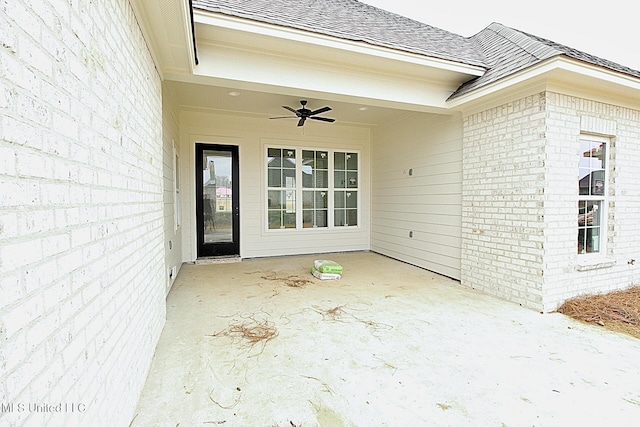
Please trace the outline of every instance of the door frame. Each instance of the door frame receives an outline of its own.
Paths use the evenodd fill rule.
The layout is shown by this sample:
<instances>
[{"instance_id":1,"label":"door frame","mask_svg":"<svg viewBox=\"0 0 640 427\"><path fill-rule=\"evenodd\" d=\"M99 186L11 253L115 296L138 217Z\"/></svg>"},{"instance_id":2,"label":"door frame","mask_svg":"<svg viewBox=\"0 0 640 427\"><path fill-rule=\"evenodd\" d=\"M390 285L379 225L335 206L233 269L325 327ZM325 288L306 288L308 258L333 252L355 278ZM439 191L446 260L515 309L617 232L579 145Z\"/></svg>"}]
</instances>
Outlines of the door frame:
<instances>
[{"instance_id":1,"label":"door frame","mask_svg":"<svg viewBox=\"0 0 640 427\"><path fill-rule=\"evenodd\" d=\"M236 145L196 142L195 147L195 190L194 192L196 209L195 213L196 235L196 258L223 256L240 256L240 193L239 170L239 147ZM204 150L210 150L227 151L231 152L232 164L232 242L228 243L204 243L204 223L202 194L203 190L202 174L203 154Z\"/></svg>"}]
</instances>

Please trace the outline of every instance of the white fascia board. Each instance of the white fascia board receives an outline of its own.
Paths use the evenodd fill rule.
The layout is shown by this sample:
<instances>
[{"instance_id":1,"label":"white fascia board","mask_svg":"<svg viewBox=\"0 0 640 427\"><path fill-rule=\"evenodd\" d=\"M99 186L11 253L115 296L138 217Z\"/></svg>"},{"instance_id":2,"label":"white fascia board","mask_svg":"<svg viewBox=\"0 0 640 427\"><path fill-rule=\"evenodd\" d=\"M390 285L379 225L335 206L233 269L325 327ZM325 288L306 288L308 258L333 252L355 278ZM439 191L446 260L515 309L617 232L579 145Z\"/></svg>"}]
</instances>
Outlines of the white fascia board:
<instances>
[{"instance_id":1,"label":"white fascia board","mask_svg":"<svg viewBox=\"0 0 640 427\"><path fill-rule=\"evenodd\" d=\"M446 110L446 100L454 89L451 85L413 77L389 73L378 73L367 67L360 69L340 67L331 63L303 60L293 56L280 55L276 56L256 51L246 51L216 46L213 50L202 44L199 50L200 63L190 78L205 78L214 85L230 85L237 88L253 85L249 90L282 92L287 89L295 89L299 91L324 93L323 98L329 99L338 96L375 99L396 105L412 105L419 110L436 108L440 110Z\"/></svg>"},{"instance_id":2,"label":"white fascia board","mask_svg":"<svg viewBox=\"0 0 640 427\"><path fill-rule=\"evenodd\" d=\"M295 29L212 13L194 10L194 22L202 24L231 29L239 31L306 43L356 53L367 55L384 59L413 64L473 76L481 76L486 71L483 67L465 64L456 62L373 45L362 42L351 41Z\"/></svg>"},{"instance_id":3,"label":"white fascia board","mask_svg":"<svg viewBox=\"0 0 640 427\"><path fill-rule=\"evenodd\" d=\"M572 87L578 87L582 81L584 87L591 87L593 92L603 91L602 85L616 87L627 93L636 93L635 97L640 97L640 79L628 75L564 56L557 56L547 60L464 95L447 102L448 107L452 109L462 109L468 104L487 98L496 97L503 93L507 93L513 88L529 82L539 82L543 81L552 82L557 87L561 87L563 82ZM595 81L599 82L601 86L592 86Z\"/></svg>"},{"instance_id":4,"label":"white fascia board","mask_svg":"<svg viewBox=\"0 0 640 427\"><path fill-rule=\"evenodd\" d=\"M152 58L155 64L161 79L164 80L164 77L161 65L158 44L153 32L152 27L145 9L145 0L131 0L130 3L141 30L146 41Z\"/></svg>"},{"instance_id":5,"label":"white fascia board","mask_svg":"<svg viewBox=\"0 0 640 427\"><path fill-rule=\"evenodd\" d=\"M190 70L192 73L196 65L196 51L194 43L194 28L192 28L191 8L188 0L180 0L182 13L182 19L184 23L183 27L184 31L184 36L186 40L187 49L187 53L190 66ZM195 25L195 22L192 24Z\"/></svg>"},{"instance_id":6,"label":"white fascia board","mask_svg":"<svg viewBox=\"0 0 640 427\"><path fill-rule=\"evenodd\" d=\"M195 54L191 22L191 11L188 0L131 0L132 7L160 76L164 80L168 72L193 72L195 65ZM174 11L179 11L176 17ZM171 31L166 27L171 25Z\"/></svg>"}]
</instances>

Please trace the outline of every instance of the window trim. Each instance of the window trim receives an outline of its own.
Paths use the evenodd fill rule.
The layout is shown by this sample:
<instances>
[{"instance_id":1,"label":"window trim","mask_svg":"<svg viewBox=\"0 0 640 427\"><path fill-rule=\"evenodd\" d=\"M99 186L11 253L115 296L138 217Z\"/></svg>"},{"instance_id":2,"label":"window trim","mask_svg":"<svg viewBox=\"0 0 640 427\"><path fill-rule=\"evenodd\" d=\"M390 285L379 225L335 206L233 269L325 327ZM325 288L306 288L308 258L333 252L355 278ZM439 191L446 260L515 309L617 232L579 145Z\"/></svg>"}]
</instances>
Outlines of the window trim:
<instances>
[{"instance_id":1,"label":"window trim","mask_svg":"<svg viewBox=\"0 0 640 427\"><path fill-rule=\"evenodd\" d=\"M577 201L578 211L582 202L597 201L601 201L601 206L599 232L599 250L596 252L577 252L580 259L586 261L593 259L600 259L606 257L608 248L607 242L608 237L609 214L608 209L611 187L609 179L609 167L611 156L611 146L612 138L603 136L585 133L580 133L579 146L585 141L597 142L605 144L605 153L603 173L604 189L604 194L600 195L581 195L579 183L580 181L580 175L578 172L578 196ZM578 245L579 243L579 233L581 229L577 223ZM579 156L583 155L581 147ZM578 170L581 168L578 164Z\"/></svg>"},{"instance_id":2,"label":"window trim","mask_svg":"<svg viewBox=\"0 0 640 427\"><path fill-rule=\"evenodd\" d=\"M261 206L263 218L262 225L264 232L268 233L345 231L361 229L362 207L362 187L361 183L362 173L362 155L360 149L342 148L330 148L313 145L309 146L282 141L281 143L276 142L264 144L262 152L263 177L262 190L263 194ZM277 187L269 187L269 170L267 161L269 149L295 149L296 165L295 173L296 181L295 187L290 188L296 193L296 227L284 228L269 228L269 213L268 192L277 190ZM304 211L303 206L304 200L303 191L319 191L318 189L304 187L302 177L302 151L327 152L329 159L328 166L327 227L304 227ZM343 153L353 153L358 155L357 166L357 186L353 188L337 188L333 185L335 180L334 173L334 156L336 152ZM355 191L357 196L357 225L335 226L335 208L334 197L336 191L346 191L348 190Z\"/></svg>"},{"instance_id":3,"label":"window trim","mask_svg":"<svg viewBox=\"0 0 640 427\"><path fill-rule=\"evenodd\" d=\"M176 145L175 140L172 140L173 169L173 191L174 201L173 199L174 207L174 233L178 231L182 224L182 214L180 186L181 181L180 158Z\"/></svg>"}]
</instances>

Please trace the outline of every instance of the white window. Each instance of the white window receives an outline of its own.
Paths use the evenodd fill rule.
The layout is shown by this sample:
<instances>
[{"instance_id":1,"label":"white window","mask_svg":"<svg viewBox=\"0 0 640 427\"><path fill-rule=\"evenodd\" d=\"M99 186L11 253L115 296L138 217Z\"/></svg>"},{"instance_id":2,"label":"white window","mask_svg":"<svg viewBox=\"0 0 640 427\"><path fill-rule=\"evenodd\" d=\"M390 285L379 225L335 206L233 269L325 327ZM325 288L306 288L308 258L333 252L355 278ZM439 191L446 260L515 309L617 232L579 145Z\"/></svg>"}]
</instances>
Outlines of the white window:
<instances>
[{"instance_id":1,"label":"white window","mask_svg":"<svg viewBox=\"0 0 640 427\"><path fill-rule=\"evenodd\" d=\"M174 175L173 179L174 183L174 232L177 231L181 224L181 208L180 185L180 163L175 144L173 141L173 157L174 161L173 168Z\"/></svg>"},{"instance_id":2,"label":"white window","mask_svg":"<svg viewBox=\"0 0 640 427\"><path fill-rule=\"evenodd\" d=\"M601 137L582 135L580 141L579 180L578 223L578 242L577 249L579 254L603 253L606 240L606 213L608 189L607 180L608 139Z\"/></svg>"},{"instance_id":3,"label":"white window","mask_svg":"<svg viewBox=\"0 0 640 427\"><path fill-rule=\"evenodd\" d=\"M322 151L302 150L302 177L303 189L302 193L303 207L303 228L328 227L328 216L329 174L329 155L328 151Z\"/></svg>"},{"instance_id":4,"label":"white window","mask_svg":"<svg viewBox=\"0 0 640 427\"><path fill-rule=\"evenodd\" d=\"M358 225L359 153L334 150L320 150L279 147L267 147L267 216L269 229L323 229L339 227L354 227Z\"/></svg>"},{"instance_id":5,"label":"white window","mask_svg":"<svg viewBox=\"0 0 640 427\"><path fill-rule=\"evenodd\" d=\"M297 165L296 158L296 150L289 148L268 148L267 161L267 184L268 188L267 195L268 224L270 229L297 228L296 213L296 169Z\"/></svg>"},{"instance_id":6,"label":"white window","mask_svg":"<svg viewBox=\"0 0 640 427\"><path fill-rule=\"evenodd\" d=\"M335 189L334 196L334 224L337 226L353 226L357 225L358 211L357 199L358 177L358 158L357 153L336 152L334 155L334 185Z\"/></svg>"}]
</instances>

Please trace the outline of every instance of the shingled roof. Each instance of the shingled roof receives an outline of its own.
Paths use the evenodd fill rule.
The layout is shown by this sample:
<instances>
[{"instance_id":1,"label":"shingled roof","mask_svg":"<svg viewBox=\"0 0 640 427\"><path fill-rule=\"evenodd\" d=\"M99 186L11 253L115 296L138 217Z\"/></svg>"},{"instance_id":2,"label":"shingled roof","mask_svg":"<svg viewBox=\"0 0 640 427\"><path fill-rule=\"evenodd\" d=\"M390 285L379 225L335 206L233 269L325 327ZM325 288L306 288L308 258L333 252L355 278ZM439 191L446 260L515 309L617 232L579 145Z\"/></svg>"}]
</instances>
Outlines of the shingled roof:
<instances>
[{"instance_id":1,"label":"shingled roof","mask_svg":"<svg viewBox=\"0 0 640 427\"><path fill-rule=\"evenodd\" d=\"M484 74L465 83L451 95L450 99L458 97L510 75L553 57L563 55L570 58L640 78L640 72L624 66L548 40L496 23L492 24L472 37L465 37L353 0L192 0L193 8L256 21L374 45L485 68Z\"/></svg>"},{"instance_id":2,"label":"shingled roof","mask_svg":"<svg viewBox=\"0 0 640 427\"><path fill-rule=\"evenodd\" d=\"M193 8L311 32L403 51L475 66L484 66L482 57L470 39L354 0L193 0Z\"/></svg>"},{"instance_id":3,"label":"shingled roof","mask_svg":"<svg viewBox=\"0 0 640 427\"><path fill-rule=\"evenodd\" d=\"M540 37L536 36L496 23L492 23L488 27L471 37L478 49L483 55L488 70L482 76L475 78L464 84L449 98L453 99L467 93L555 56L564 55L571 58L640 78L640 71L635 70Z\"/></svg>"}]
</instances>

